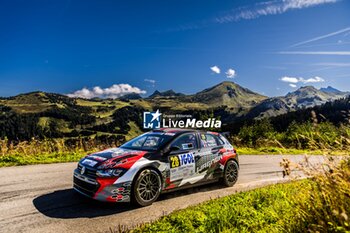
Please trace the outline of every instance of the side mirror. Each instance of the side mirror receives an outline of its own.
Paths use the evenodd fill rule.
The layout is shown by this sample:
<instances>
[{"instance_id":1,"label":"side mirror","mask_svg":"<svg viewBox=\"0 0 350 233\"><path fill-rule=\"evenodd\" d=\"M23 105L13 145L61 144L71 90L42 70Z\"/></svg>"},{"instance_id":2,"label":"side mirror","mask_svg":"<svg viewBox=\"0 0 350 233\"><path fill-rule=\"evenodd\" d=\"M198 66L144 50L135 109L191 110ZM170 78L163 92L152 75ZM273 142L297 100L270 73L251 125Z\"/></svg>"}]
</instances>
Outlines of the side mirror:
<instances>
[{"instance_id":1,"label":"side mirror","mask_svg":"<svg viewBox=\"0 0 350 233\"><path fill-rule=\"evenodd\" d=\"M169 152L177 151L181 149L180 148L179 146L172 146L171 148L170 146Z\"/></svg>"}]
</instances>

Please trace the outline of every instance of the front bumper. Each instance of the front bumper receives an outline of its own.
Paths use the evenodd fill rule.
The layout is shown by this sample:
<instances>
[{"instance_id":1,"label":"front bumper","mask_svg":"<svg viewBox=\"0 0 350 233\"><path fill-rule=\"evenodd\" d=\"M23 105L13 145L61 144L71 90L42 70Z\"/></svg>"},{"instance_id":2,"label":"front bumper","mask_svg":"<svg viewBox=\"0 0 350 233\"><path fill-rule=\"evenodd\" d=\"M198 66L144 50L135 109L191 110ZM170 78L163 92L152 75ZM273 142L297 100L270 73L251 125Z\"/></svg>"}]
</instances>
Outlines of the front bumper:
<instances>
[{"instance_id":1,"label":"front bumper","mask_svg":"<svg viewBox=\"0 0 350 233\"><path fill-rule=\"evenodd\" d=\"M86 196L100 201L109 202L130 202L131 184L131 180L130 182L116 183L118 178L104 178L96 177L94 178L89 175L89 173L86 175L81 175L78 167L74 172L73 179L73 188L78 192Z\"/></svg>"},{"instance_id":2,"label":"front bumper","mask_svg":"<svg viewBox=\"0 0 350 233\"><path fill-rule=\"evenodd\" d=\"M73 188L79 192L89 197L93 198L100 187L100 184L95 180L86 176L80 174L76 172L74 172L73 181Z\"/></svg>"}]
</instances>

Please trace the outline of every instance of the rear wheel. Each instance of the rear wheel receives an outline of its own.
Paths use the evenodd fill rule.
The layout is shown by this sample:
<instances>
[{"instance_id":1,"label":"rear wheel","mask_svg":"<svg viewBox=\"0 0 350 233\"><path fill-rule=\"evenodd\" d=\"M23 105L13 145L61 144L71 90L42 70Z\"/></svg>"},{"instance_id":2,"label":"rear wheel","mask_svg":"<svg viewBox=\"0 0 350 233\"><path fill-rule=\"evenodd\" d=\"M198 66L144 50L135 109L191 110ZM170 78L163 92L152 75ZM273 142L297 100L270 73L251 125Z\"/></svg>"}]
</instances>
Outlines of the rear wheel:
<instances>
[{"instance_id":1,"label":"rear wheel","mask_svg":"<svg viewBox=\"0 0 350 233\"><path fill-rule=\"evenodd\" d=\"M152 204L158 197L160 193L161 189L161 179L159 174L153 169L147 169L149 168L142 170L138 175L133 186L133 200L136 205L141 206L147 206Z\"/></svg>"},{"instance_id":2,"label":"rear wheel","mask_svg":"<svg viewBox=\"0 0 350 233\"><path fill-rule=\"evenodd\" d=\"M224 170L223 184L228 187L232 187L237 181L238 177L238 171L239 169L238 164L237 162L233 160L229 160L226 164Z\"/></svg>"}]
</instances>

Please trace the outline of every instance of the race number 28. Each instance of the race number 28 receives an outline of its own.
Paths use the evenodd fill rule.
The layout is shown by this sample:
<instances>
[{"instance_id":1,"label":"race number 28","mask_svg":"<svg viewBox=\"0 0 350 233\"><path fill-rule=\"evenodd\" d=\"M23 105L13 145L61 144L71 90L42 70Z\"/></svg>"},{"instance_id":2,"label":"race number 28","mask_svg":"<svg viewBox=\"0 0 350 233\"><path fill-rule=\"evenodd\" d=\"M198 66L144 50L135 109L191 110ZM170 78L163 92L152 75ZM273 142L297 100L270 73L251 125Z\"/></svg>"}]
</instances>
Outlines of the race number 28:
<instances>
[{"instance_id":1,"label":"race number 28","mask_svg":"<svg viewBox=\"0 0 350 233\"><path fill-rule=\"evenodd\" d=\"M180 165L180 161L178 156L171 156L170 159L170 168L172 168L179 167Z\"/></svg>"}]
</instances>

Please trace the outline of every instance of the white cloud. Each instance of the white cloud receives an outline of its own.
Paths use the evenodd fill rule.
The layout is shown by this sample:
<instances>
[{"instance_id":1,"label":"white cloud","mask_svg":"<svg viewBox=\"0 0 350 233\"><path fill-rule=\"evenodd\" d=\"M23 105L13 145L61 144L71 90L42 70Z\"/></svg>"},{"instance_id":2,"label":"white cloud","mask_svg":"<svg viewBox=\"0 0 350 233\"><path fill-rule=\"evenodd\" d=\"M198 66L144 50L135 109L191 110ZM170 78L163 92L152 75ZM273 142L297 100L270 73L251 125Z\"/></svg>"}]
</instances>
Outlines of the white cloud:
<instances>
[{"instance_id":1,"label":"white cloud","mask_svg":"<svg viewBox=\"0 0 350 233\"><path fill-rule=\"evenodd\" d=\"M156 82L156 81L152 79L144 79L145 82L150 82L148 83L155 84Z\"/></svg>"},{"instance_id":2,"label":"white cloud","mask_svg":"<svg viewBox=\"0 0 350 233\"><path fill-rule=\"evenodd\" d=\"M230 68L231 69L228 69L225 73L227 78L234 78L236 74L236 71L235 70Z\"/></svg>"},{"instance_id":3,"label":"white cloud","mask_svg":"<svg viewBox=\"0 0 350 233\"><path fill-rule=\"evenodd\" d=\"M284 54L299 55L333 55L346 56L350 55L350 51L282 51L278 53L280 54Z\"/></svg>"},{"instance_id":4,"label":"white cloud","mask_svg":"<svg viewBox=\"0 0 350 233\"><path fill-rule=\"evenodd\" d=\"M297 87L296 86L295 84L300 83L306 84L307 83L315 83L322 82L326 81L322 78L318 76L313 77L311 78L305 79L302 77L291 77L285 76L279 79L281 80L281 81L289 83L289 86L293 87Z\"/></svg>"},{"instance_id":5,"label":"white cloud","mask_svg":"<svg viewBox=\"0 0 350 233\"><path fill-rule=\"evenodd\" d=\"M350 67L350 63L346 63L332 62L328 62L324 63L315 63L311 65L318 66L334 67Z\"/></svg>"},{"instance_id":6,"label":"white cloud","mask_svg":"<svg viewBox=\"0 0 350 233\"><path fill-rule=\"evenodd\" d=\"M104 91L101 87L97 86L93 88L93 93L95 93L97 95L103 95Z\"/></svg>"},{"instance_id":7,"label":"white cloud","mask_svg":"<svg viewBox=\"0 0 350 233\"><path fill-rule=\"evenodd\" d=\"M294 84L289 84L290 87L294 88L298 87Z\"/></svg>"},{"instance_id":8,"label":"white cloud","mask_svg":"<svg viewBox=\"0 0 350 233\"><path fill-rule=\"evenodd\" d=\"M80 90L75 91L74 93L68 94L67 95L67 96L72 97L76 97L89 99L97 97L104 98L112 98L114 99L122 96L128 94L133 93L140 94L144 94L147 92L146 91L139 89L141 88L131 86L130 84L115 84L110 87L106 88L102 88L98 86L96 86L91 89L85 88L85 87Z\"/></svg>"},{"instance_id":9,"label":"white cloud","mask_svg":"<svg viewBox=\"0 0 350 233\"><path fill-rule=\"evenodd\" d=\"M229 23L238 21L243 20L249 20L258 18L264 16L271 15L275 15L282 14L288 11L318 6L319 5L335 3L342 0L269 0L257 3L238 7L219 14L215 17L210 19L206 19L181 25L175 28L171 28L166 31L175 31L194 30L217 24Z\"/></svg>"},{"instance_id":10,"label":"white cloud","mask_svg":"<svg viewBox=\"0 0 350 233\"><path fill-rule=\"evenodd\" d=\"M258 18L262 16L282 14L288 11L293 10L306 8L315 6L323 4L332 3L338 2L340 0L284 0L280 1L271 1L261 2L249 7L242 7L238 10L233 11L229 14L219 17L215 18L216 23L225 23L237 21L245 19L253 19Z\"/></svg>"},{"instance_id":11,"label":"white cloud","mask_svg":"<svg viewBox=\"0 0 350 233\"><path fill-rule=\"evenodd\" d=\"M87 99L95 97L95 95L92 90L91 92L89 89L88 89L84 87L83 89L76 91L75 92L71 94L67 94L67 96L72 97L76 97L85 98Z\"/></svg>"},{"instance_id":12,"label":"white cloud","mask_svg":"<svg viewBox=\"0 0 350 233\"><path fill-rule=\"evenodd\" d=\"M301 78L300 82L305 83L313 83L324 82L325 80L323 78L316 76L315 77L307 79L305 79Z\"/></svg>"},{"instance_id":13,"label":"white cloud","mask_svg":"<svg viewBox=\"0 0 350 233\"><path fill-rule=\"evenodd\" d=\"M210 67L210 68L214 73L219 74L220 74L221 71L219 67L215 65L215 66Z\"/></svg>"},{"instance_id":14,"label":"white cloud","mask_svg":"<svg viewBox=\"0 0 350 233\"><path fill-rule=\"evenodd\" d=\"M299 82L299 78L293 77L292 77L285 76L280 79L280 80L284 82L293 83L298 83Z\"/></svg>"},{"instance_id":15,"label":"white cloud","mask_svg":"<svg viewBox=\"0 0 350 233\"><path fill-rule=\"evenodd\" d=\"M291 47L295 47L313 42L323 39L333 36L350 31L350 27L346 27L348 28L344 28L340 30L330 33L320 36L304 41L297 43L291 46ZM338 43L342 43L341 39L340 41L339 39Z\"/></svg>"}]
</instances>

